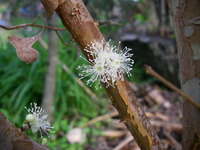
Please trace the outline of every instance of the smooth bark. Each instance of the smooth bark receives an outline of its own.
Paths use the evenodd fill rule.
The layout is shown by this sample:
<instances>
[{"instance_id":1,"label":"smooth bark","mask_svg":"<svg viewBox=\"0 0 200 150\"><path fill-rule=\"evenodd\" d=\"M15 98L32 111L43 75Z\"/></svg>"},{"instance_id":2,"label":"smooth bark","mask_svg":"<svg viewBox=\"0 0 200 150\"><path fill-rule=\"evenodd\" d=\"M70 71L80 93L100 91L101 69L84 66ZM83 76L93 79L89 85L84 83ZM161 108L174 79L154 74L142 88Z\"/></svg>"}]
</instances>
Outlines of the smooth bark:
<instances>
[{"instance_id":1,"label":"smooth bark","mask_svg":"<svg viewBox=\"0 0 200 150\"><path fill-rule=\"evenodd\" d=\"M42 108L46 111L44 112L48 115L48 119L51 123L53 119L53 108L55 88L56 69L56 63L57 51L58 47L57 36L55 32L56 31L50 30L48 32L48 38L49 42L48 49L48 56L46 72L45 77L45 82L44 86L42 104ZM49 25L51 26L55 26L56 24L56 17L54 14L48 21Z\"/></svg>"},{"instance_id":2,"label":"smooth bark","mask_svg":"<svg viewBox=\"0 0 200 150\"><path fill-rule=\"evenodd\" d=\"M200 103L200 6L200 0L168 0L168 2L170 9L175 31L178 50L181 78L181 85L183 92L189 96L198 103ZM199 141L200 137L200 127L199 129L200 121L200 110L188 101L183 101L183 122L182 145L182 150L195 150L200 149L200 145Z\"/></svg>"}]
</instances>

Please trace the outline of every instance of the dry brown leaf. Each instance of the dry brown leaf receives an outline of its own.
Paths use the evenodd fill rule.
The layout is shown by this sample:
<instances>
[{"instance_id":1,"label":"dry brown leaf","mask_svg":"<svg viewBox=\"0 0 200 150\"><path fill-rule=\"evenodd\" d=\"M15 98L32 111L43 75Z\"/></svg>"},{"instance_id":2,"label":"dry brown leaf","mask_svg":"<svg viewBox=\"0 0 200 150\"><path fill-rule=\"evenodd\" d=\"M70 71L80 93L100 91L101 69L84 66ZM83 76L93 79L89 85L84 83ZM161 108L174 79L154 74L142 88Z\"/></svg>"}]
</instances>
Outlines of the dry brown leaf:
<instances>
[{"instance_id":1,"label":"dry brown leaf","mask_svg":"<svg viewBox=\"0 0 200 150\"><path fill-rule=\"evenodd\" d=\"M31 63L37 60L38 55L38 51L32 48L32 46L40 37L42 33L42 31L36 35L32 37L25 38L14 36L9 36L8 39L11 44L15 47L17 56L18 56L20 60L27 63Z\"/></svg>"}]
</instances>

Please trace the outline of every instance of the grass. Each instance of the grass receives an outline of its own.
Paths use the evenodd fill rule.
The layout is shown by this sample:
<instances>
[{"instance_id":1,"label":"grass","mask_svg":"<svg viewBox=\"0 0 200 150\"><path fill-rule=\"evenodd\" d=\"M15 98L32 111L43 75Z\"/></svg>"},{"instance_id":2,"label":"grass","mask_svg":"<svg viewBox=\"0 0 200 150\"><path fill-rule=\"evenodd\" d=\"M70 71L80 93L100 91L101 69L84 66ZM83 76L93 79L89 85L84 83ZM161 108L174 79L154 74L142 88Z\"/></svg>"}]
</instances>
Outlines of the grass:
<instances>
[{"instance_id":1,"label":"grass","mask_svg":"<svg viewBox=\"0 0 200 150\"><path fill-rule=\"evenodd\" d=\"M24 108L25 106L29 107L30 102L36 102L41 105L43 87L44 85L44 78L46 70L47 54L48 51L41 46L39 42L38 42L32 46L40 52L39 59L35 62L31 64L27 64L22 62L17 58L16 53L14 49L7 41L6 37L0 34L0 38L3 43L0 47L0 84L0 100L0 111L4 113L11 122L18 127L22 126L24 120L27 113ZM82 149L83 145L77 144L70 145L72 144L67 143L66 138L62 135L67 133L70 129L71 122L75 122L74 126L84 122L86 122L80 118L88 118L85 120L89 120L95 117L100 113L106 111L97 111L97 108L93 104L90 96L85 93L84 89L81 88L72 77L63 70L61 65L57 64L56 75L56 89L54 103L54 121L53 125L56 132L53 139L49 139L48 145L49 149L57 149L61 150L68 149L75 150ZM78 73L76 67L84 62L77 54L76 49L64 46L60 41L59 46L58 56L59 60L68 66L73 73ZM37 32L33 29L29 32L26 28L24 29L19 29L17 34L15 30L15 34L25 37L33 36ZM39 135L33 135L32 133L28 133L31 137L40 142ZM67 32L61 35L67 39L71 39ZM18 18L13 21L13 24L20 24L20 19ZM102 89L98 90L94 89L94 92L101 94L103 90ZM47 35L43 35L43 39L47 42ZM105 105L98 101L99 105Z\"/></svg>"},{"instance_id":2,"label":"grass","mask_svg":"<svg viewBox=\"0 0 200 150\"><path fill-rule=\"evenodd\" d=\"M0 47L0 94L0 111L4 113L9 120L18 127L22 126L24 120L27 113L23 106L29 107L30 102L37 102L39 106L41 104L45 73L46 71L47 53L48 51L41 46L38 41L33 47L38 50L40 54L38 60L31 64L27 64L20 61L17 57L14 48L7 41L6 37L0 34L0 38L3 43ZM94 105L91 98L77 83L72 76L63 70L61 65L57 63L56 76L56 88L54 102L54 118L53 125L55 128L55 133L52 139L49 139L48 145L49 149L70 150L79 150L83 149L85 145L94 143L92 136L93 137L101 135L101 123L98 123L94 128L87 127L83 130L91 137L91 140L87 140L82 144L69 144L66 139L65 136L71 128L76 127L101 114L105 114L107 111L105 101L99 100L96 101L97 105ZM58 43L58 59L63 63L77 76L78 74L77 66L87 62L79 58L79 52L73 48L64 46L59 40ZM23 28L14 33L24 37L30 37L37 33L40 30L33 28ZM133 77L129 78L130 80L140 82L144 73L140 67L135 64L133 70ZM101 97L106 94L102 88L96 89L94 84L91 89L97 96ZM65 41L70 42L70 35L66 32L62 32L60 36L64 37ZM109 30L116 31L116 27L109 26L101 29L105 33L109 31ZM28 132L27 134L39 142L41 142L40 136ZM16 18L10 22L16 24L24 23L24 21ZM41 38L46 42L48 41L47 32L46 30ZM58 27L63 27L60 21ZM2 31L11 34L13 32ZM83 79L85 84L87 79Z\"/></svg>"}]
</instances>

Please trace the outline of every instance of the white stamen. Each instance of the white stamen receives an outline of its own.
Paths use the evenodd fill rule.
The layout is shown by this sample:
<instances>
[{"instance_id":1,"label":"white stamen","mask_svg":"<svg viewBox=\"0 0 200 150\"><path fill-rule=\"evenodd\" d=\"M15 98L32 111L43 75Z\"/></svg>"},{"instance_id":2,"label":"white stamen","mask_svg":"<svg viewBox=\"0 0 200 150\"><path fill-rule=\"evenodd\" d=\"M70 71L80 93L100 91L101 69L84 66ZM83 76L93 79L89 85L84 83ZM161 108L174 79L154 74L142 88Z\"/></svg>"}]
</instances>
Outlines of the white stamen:
<instances>
[{"instance_id":1,"label":"white stamen","mask_svg":"<svg viewBox=\"0 0 200 150\"><path fill-rule=\"evenodd\" d=\"M111 45L110 44L110 39L108 42L104 43L103 39L101 43L95 41L90 43L84 50L89 53L88 54L89 61L84 58L82 58L91 64L92 65L88 65L78 66L78 69L80 69L83 71L80 73L81 79L82 79L90 75L92 75L92 77L86 83L92 85L96 80L100 83L101 82L106 84L106 87L112 86L113 88L116 84L118 79L124 81L124 76L125 72L128 76L131 76L132 65L134 64L134 61L130 58L134 55L129 53L132 49L126 47L122 50L119 50L119 47L120 43L119 41L118 47Z\"/></svg>"},{"instance_id":2,"label":"white stamen","mask_svg":"<svg viewBox=\"0 0 200 150\"><path fill-rule=\"evenodd\" d=\"M45 120L47 117L47 115L43 115L44 111L41 107L37 107L37 105L35 102L33 106L31 102L31 108L29 109L28 110L25 106L25 108L28 112L29 113L26 117L26 121L30 123L31 129L33 133L39 131L41 135L42 138L42 132L44 132L49 136L51 135L48 132L52 129L54 128L52 126L51 128L49 121L45 121Z\"/></svg>"}]
</instances>

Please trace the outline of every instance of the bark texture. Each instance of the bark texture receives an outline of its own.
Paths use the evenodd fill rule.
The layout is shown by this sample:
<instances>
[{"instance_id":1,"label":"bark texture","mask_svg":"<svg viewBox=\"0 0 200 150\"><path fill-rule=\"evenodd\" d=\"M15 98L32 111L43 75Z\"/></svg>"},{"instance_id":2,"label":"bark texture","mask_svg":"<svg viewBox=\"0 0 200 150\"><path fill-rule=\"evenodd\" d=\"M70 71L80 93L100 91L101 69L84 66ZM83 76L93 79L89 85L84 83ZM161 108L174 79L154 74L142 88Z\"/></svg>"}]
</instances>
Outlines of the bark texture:
<instances>
[{"instance_id":1,"label":"bark texture","mask_svg":"<svg viewBox=\"0 0 200 150\"><path fill-rule=\"evenodd\" d=\"M179 61L180 64L181 82L182 91L192 98L196 102L200 103L200 6L200 0L168 0L168 2L173 20L176 37L178 49ZM200 127L199 129L200 122L200 110L195 107L195 106L187 101L184 101L183 106L183 125L182 144L183 150L195 150L200 149L200 145L199 141L200 137Z\"/></svg>"},{"instance_id":2,"label":"bark texture","mask_svg":"<svg viewBox=\"0 0 200 150\"><path fill-rule=\"evenodd\" d=\"M3 150L48 150L47 148L37 143L27 136L18 128L17 128L10 123L4 115L4 114L0 112L0 149Z\"/></svg>"},{"instance_id":3,"label":"bark texture","mask_svg":"<svg viewBox=\"0 0 200 150\"><path fill-rule=\"evenodd\" d=\"M159 139L156 133L152 127L142 108L129 85L127 81L117 81L117 85L114 89L113 87L105 88L113 104L118 111L121 117L121 121L125 123L127 127L133 135L139 146L143 150L160 150L164 148ZM78 43L78 44L82 50L86 57L88 57L88 55L83 49L89 44L93 41L101 42L104 36L100 32L98 28L98 24L95 22L93 20L85 6L81 0L67 0L65 1L58 1L55 5L50 8L55 9L55 10L61 19L64 25L68 30L71 34L74 41ZM47 13L53 11L49 9L50 7L46 1L47 0L41 0Z\"/></svg>"},{"instance_id":4,"label":"bark texture","mask_svg":"<svg viewBox=\"0 0 200 150\"><path fill-rule=\"evenodd\" d=\"M56 31L50 30L49 29L48 36L49 43L48 48L48 55L47 66L46 71L44 88L43 92L42 107L45 111L45 112L48 116L49 121L52 122L53 118L53 105L54 101L55 85L56 66L57 48L58 50L57 41L57 36L55 32ZM56 17L55 15L48 19L48 24L51 26L55 26L56 24Z\"/></svg>"}]
</instances>

